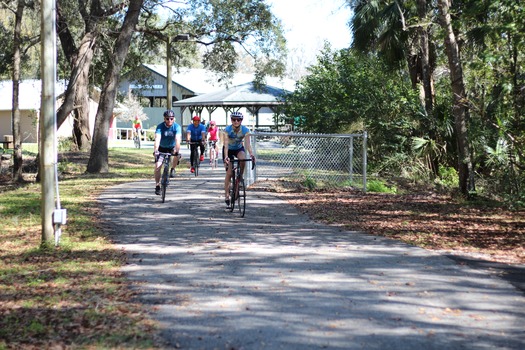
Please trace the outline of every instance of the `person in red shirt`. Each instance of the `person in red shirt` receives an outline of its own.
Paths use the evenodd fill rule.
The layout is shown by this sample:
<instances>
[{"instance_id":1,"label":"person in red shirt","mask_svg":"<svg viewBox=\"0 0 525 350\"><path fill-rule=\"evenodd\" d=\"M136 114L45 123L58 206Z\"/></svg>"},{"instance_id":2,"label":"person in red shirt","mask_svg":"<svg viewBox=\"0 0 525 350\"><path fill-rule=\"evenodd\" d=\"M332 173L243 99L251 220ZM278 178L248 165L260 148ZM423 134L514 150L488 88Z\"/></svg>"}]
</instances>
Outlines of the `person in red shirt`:
<instances>
[{"instance_id":1,"label":"person in red shirt","mask_svg":"<svg viewBox=\"0 0 525 350\"><path fill-rule=\"evenodd\" d=\"M209 160L210 158L210 163L211 165L212 153L212 148L213 150L214 148L216 157L218 157L219 151L218 145L219 135L219 129L216 125L216 122L212 120L211 122L210 120L207 136L207 138L209 146L210 153Z\"/></svg>"}]
</instances>

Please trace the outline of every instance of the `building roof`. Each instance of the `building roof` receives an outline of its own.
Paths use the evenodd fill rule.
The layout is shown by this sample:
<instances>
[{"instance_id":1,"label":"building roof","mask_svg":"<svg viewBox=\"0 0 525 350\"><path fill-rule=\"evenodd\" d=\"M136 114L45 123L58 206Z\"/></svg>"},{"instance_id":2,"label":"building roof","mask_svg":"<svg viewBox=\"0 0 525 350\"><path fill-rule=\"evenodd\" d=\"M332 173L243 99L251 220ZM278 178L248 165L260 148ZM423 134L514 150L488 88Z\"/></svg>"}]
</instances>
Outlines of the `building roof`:
<instances>
[{"instance_id":1,"label":"building roof","mask_svg":"<svg viewBox=\"0 0 525 350\"><path fill-rule=\"evenodd\" d=\"M226 87L224 83L221 83L214 72L204 69L184 68L172 69L172 81L197 95L213 92ZM291 91L295 90L295 81L289 79L273 77L267 77L266 82L273 86ZM236 86L251 82L254 80L254 74L236 73L229 83L229 86ZM145 67L166 78L167 73L167 69L166 65L160 65L144 64Z\"/></svg>"},{"instance_id":2,"label":"building roof","mask_svg":"<svg viewBox=\"0 0 525 350\"><path fill-rule=\"evenodd\" d=\"M282 88L276 87L269 85L263 85L261 89L257 90L252 82L248 82L240 85L215 91L190 98L174 102L174 106L182 107L185 106L213 106L217 107L250 106L274 106L282 103L280 100L283 95L289 91Z\"/></svg>"},{"instance_id":3,"label":"building roof","mask_svg":"<svg viewBox=\"0 0 525 350\"><path fill-rule=\"evenodd\" d=\"M19 110L39 110L41 105L41 96L42 80L24 80L20 82L19 95ZM0 81L0 110L12 110L12 99L13 93L12 80L6 80L4 81ZM57 82L55 89L55 94L57 97L65 91L65 84L62 82Z\"/></svg>"}]
</instances>

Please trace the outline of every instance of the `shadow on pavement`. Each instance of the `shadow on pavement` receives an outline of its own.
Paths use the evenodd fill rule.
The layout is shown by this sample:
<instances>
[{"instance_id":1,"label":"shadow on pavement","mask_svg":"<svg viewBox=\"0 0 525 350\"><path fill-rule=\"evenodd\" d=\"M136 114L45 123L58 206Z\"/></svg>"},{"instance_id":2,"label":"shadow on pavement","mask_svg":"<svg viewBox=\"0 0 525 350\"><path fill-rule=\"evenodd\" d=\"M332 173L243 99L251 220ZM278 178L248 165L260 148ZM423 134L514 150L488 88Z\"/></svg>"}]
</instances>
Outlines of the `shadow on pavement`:
<instances>
[{"instance_id":1,"label":"shadow on pavement","mask_svg":"<svg viewBox=\"0 0 525 350\"><path fill-rule=\"evenodd\" d=\"M227 211L223 202L222 171L203 168L199 177L180 172L168 191L166 204L153 194L154 182L139 182L110 188L99 198L105 207L103 219L113 240L129 254L129 262L123 269L140 293L140 301L151 306L152 315L161 323L166 348L205 349L219 348L240 349L407 349L524 348L525 308L523 295L508 283L494 275L456 263L449 258L395 241L314 223L271 193L248 191L246 217Z\"/></svg>"}]
</instances>

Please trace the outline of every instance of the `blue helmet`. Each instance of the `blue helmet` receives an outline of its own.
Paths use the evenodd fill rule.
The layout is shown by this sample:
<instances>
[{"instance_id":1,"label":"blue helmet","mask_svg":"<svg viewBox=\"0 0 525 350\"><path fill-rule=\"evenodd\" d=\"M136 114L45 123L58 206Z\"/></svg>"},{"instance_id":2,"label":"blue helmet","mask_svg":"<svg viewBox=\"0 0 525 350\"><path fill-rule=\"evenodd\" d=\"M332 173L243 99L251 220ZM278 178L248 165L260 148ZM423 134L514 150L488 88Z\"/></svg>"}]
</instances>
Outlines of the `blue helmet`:
<instances>
[{"instance_id":1,"label":"blue helmet","mask_svg":"<svg viewBox=\"0 0 525 350\"><path fill-rule=\"evenodd\" d=\"M173 110L166 110L163 115L164 115L165 118L170 117L174 117L174 113Z\"/></svg>"}]
</instances>

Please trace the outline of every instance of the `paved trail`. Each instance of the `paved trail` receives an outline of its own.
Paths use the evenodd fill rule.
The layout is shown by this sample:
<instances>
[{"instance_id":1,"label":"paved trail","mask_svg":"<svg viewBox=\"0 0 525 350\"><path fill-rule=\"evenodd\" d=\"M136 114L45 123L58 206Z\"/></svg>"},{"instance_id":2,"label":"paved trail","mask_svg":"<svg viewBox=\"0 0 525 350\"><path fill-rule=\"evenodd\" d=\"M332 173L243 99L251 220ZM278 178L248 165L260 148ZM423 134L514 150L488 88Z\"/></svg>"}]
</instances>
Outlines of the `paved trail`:
<instances>
[{"instance_id":1,"label":"paved trail","mask_svg":"<svg viewBox=\"0 0 525 350\"><path fill-rule=\"evenodd\" d=\"M246 218L225 210L221 194L223 170L212 171L206 164L197 179L186 171L173 181L164 204L154 194L152 180L109 188L100 198L105 207L104 216L107 228L118 245L129 253L129 264L123 269L140 291L140 301L151 306L152 316L160 321L167 348L194 349L519 349L525 349L525 296L509 283L485 272L459 265L446 257L395 241L314 223L271 193L249 191Z\"/></svg>"}]
</instances>

